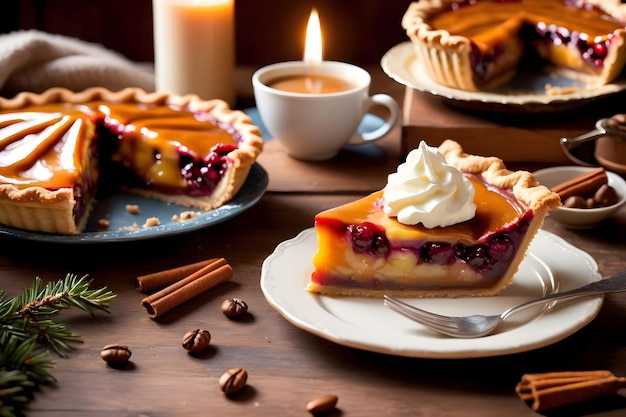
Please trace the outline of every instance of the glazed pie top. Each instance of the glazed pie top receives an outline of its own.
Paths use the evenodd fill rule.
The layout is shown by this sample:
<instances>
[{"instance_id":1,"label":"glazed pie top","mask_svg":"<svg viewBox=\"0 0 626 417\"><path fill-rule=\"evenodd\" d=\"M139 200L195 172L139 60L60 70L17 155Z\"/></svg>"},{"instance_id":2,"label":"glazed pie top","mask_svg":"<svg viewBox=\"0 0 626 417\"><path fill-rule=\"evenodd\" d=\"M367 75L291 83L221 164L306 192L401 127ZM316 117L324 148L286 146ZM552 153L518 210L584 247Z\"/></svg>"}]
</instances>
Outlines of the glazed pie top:
<instances>
[{"instance_id":1,"label":"glazed pie top","mask_svg":"<svg viewBox=\"0 0 626 417\"><path fill-rule=\"evenodd\" d=\"M0 99L0 222L11 226L57 233L77 233L87 214L101 167L104 182L125 186L144 194L169 202L206 209L218 207L233 197L243 184L251 167L263 148L259 130L244 113L232 110L221 100L202 100L193 95L183 97L160 93L148 93L132 87L115 93L101 88L94 88L78 93L56 87L42 94L22 93L12 99ZM38 208L44 211L40 224L28 224L29 210ZM54 221L44 220L60 210L66 218L63 226L54 226ZM113 171L108 170L109 160L116 162L118 177L112 180Z\"/></svg>"}]
</instances>

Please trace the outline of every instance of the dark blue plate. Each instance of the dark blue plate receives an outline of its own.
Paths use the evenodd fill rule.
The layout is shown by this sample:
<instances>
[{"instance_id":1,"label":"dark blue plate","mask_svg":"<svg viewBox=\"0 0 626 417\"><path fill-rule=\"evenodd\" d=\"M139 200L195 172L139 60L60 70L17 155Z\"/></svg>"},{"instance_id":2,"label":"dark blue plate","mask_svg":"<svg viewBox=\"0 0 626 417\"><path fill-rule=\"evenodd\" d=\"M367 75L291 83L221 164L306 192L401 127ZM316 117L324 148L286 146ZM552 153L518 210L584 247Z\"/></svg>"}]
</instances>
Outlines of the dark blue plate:
<instances>
[{"instance_id":1,"label":"dark blue plate","mask_svg":"<svg viewBox=\"0 0 626 417\"><path fill-rule=\"evenodd\" d=\"M201 211L200 215L192 219L184 221L173 221L172 217L186 211L196 211L196 209L163 202L156 200L121 191L100 198L97 202L84 233L77 235L57 235L12 228L0 225L0 235L36 241L60 243L91 243L114 242L138 240L169 236L193 231L211 226L228 220L255 205L264 194L268 184L268 174L259 164L254 164L243 186L233 199L221 207L207 211ZM160 225L151 227L142 227L146 220L154 216L160 220ZM107 231L98 231L97 223L99 219L107 219L110 223ZM128 204L137 205L140 210L139 214L131 214L125 209ZM136 223L140 227L130 230L126 229Z\"/></svg>"}]
</instances>

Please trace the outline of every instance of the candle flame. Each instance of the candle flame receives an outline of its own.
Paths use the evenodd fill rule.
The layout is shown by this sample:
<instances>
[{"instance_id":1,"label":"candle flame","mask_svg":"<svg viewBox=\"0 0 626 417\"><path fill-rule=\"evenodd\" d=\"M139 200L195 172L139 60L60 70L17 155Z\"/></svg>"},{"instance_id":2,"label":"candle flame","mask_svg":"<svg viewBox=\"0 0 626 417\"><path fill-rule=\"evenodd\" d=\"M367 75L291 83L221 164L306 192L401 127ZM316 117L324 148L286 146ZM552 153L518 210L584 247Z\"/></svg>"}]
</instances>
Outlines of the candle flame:
<instances>
[{"instance_id":1,"label":"candle flame","mask_svg":"<svg viewBox=\"0 0 626 417\"><path fill-rule=\"evenodd\" d=\"M308 65L313 66L319 65L322 60L322 37L319 17L316 9L314 7L311 12L307 26L305 47L304 54L304 60Z\"/></svg>"}]
</instances>

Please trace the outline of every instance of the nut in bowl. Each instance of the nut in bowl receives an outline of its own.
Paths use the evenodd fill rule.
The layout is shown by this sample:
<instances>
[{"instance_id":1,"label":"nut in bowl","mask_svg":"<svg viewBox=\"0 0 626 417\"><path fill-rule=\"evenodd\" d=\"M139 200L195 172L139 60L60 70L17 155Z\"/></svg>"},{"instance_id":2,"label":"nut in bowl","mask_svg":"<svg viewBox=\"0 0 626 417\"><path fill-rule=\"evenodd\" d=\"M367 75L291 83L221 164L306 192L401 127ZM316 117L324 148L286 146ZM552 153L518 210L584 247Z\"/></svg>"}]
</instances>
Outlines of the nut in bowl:
<instances>
[{"instance_id":1,"label":"nut in bowl","mask_svg":"<svg viewBox=\"0 0 626 417\"><path fill-rule=\"evenodd\" d=\"M560 193L564 205L550 212L550 217L554 219L566 227L574 229L587 229L592 228L611 216L621 208L626 201L626 181L619 175L601 168L594 168L575 166L564 166L542 169L533 173L537 181L556 192L566 186L567 190ZM599 194L603 183L607 184L615 193L614 199L604 203L594 203L594 195ZM572 201L581 199L586 204L576 204ZM577 195L579 190L581 195Z\"/></svg>"}]
</instances>

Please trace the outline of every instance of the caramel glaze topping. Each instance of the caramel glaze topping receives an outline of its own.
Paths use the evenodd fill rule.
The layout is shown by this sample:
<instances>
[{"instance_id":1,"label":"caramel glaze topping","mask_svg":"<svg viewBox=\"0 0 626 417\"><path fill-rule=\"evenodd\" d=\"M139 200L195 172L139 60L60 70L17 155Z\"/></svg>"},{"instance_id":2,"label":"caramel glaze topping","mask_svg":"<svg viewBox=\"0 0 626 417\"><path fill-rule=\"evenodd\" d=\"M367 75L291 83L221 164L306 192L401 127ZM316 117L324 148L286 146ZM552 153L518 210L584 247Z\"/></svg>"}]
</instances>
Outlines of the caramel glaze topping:
<instances>
[{"instance_id":1,"label":"caramel glaze topping","mask_svg":"<svg viewBox=\"0 0 626 417\"><path fill-rule=\"evenodd\" d=\"M472 243L489 233L502 228L518 219L524 208L511 196L507 195L506 191L489 188L479 179L475 177L469 177L476 189L474 201L477 206L476 215L471 220L443 228L437 228L427 229L420 224L412 226L399 223L396 218L388 217L384 214L381 204L382 191L376 192L364 199L360 200L361 204L340 206L319 214L315 221L324 222L325 213L330 213L330 218L341 221L345 224L357 224L365 222L384 225L387 237L391 241L403 240L412 241L423 239L431 241L438 241L465 242Z\"/></svg>"},{"instance_id":2,"label":"caramel glaze topping","mask_svg":"<svg viewBox=\"0 0 626 417\"><path fill-rule=\"evenodd\" d=\"M554 25L587 34L592 39L597 36L604 37L616 29L625 27L623 23L596 8L586 9L562 2L555 1L539 0L499 1L480 0L467 5L463 2L455 3L454 13L444 12L432 17L430 23L434 29L444 29L454 35L459 35L474 39L479 38L481 34L492 31L511 19L535 24L541 22Z\"/></svg>"},{"instance_id":3,"label":"caramel glaze topping","mask_svg":"<svg viewBox=\"0 0 626 417\"><path fill-rule=\"evenodd\" d=\"M220 126L207 115L169 107L122 103L93 102L79 105L55 104L32 106L22 111L0 112L0 182L12 184L19 188L39 186L49 189L71 187L82 177L87 158L93 157L90 153L95 127L102 125L133 145L126 147L134 151L122 156L123 163L131 168L153 165L157 154L161 158L173 160L177 165L180 149L203 158L215 144L222 143L236 145L238 138L229 132L226 126ZM173 176L180 178L179 173L151 173L155 176Z\"/></svg>"}]
</instances>

